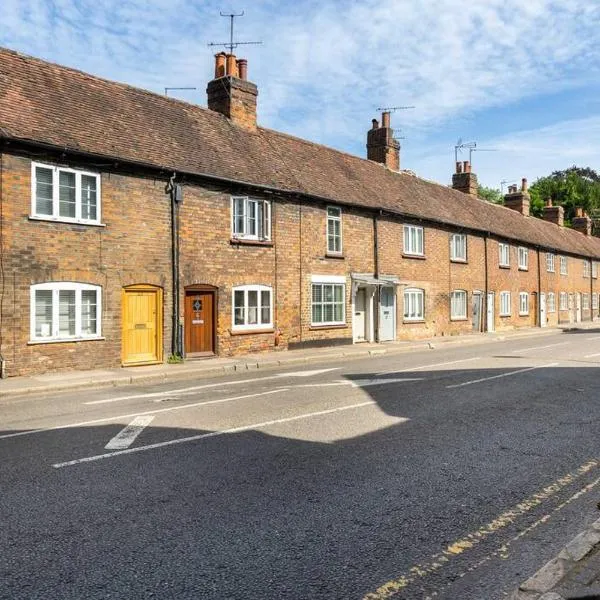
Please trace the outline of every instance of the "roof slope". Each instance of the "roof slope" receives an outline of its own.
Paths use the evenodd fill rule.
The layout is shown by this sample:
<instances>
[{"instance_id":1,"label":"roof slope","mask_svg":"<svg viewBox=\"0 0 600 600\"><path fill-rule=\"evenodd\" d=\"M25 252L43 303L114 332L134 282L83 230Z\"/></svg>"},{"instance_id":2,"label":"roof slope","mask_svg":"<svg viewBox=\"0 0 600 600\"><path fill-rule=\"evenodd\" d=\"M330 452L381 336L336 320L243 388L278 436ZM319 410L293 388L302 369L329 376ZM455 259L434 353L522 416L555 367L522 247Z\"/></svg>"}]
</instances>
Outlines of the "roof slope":
<instances>
[{"instance_id":1,"label":"roof slope","mask_svg":"<svg viewBox=\"0 0 600 600\"><path fill-rule=\"evenodd\" d=\"M532 217L525 217L512 210L473 198L452 189L405 174L391 172L379 164L264 128L251 132L233 125L227 118L208 109L100 78L0 48L0 137L47 144L63 148L195 174L208 175L321 197L343 203L391 211L493 233L500 236L580 255L600 256L600 240Z\"/></svg>"}]
</instances>

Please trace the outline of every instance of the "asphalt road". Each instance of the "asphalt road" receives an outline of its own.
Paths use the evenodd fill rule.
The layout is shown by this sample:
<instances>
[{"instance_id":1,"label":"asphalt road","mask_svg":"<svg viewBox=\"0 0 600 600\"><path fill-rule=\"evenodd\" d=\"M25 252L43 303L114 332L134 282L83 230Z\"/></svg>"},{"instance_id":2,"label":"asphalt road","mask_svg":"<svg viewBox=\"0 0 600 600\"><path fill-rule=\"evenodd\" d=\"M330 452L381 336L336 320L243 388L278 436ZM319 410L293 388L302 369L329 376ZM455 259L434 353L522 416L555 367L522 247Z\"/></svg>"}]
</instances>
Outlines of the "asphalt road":
<instances>
[{"instance_id":1,"label":"asphalt road","mask_svg":"<svg viewBox=\"0 0 600 600\"><path fill-rule=\"evenodd\" d=\"M12 599L322 599L436 598L470 600L500 600L556 553L566 542L597 517L600 497L600 330L589 330L357 360L235 375L186 383L84 391L8 400L0 402L0 598Z\"/></svg>"}]
</instances>

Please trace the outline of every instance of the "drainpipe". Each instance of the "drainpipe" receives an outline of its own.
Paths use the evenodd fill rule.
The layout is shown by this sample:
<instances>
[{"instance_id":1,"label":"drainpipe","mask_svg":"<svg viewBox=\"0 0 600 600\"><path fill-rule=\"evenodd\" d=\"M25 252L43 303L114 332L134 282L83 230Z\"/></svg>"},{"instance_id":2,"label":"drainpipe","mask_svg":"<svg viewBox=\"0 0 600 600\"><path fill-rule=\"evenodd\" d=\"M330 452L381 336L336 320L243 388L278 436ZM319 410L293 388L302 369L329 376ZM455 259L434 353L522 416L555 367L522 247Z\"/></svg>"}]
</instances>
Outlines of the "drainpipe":
<instances>
[{"instance_id":1,"label":"drainpipe","mask_svg":"<svg viewBox=\"0 0 600 600\"><path fill-rule=\"evenodd\" d=\"M538 278L537 305L538 326L541 328L543 327L541 320L542 317L541 312L541 271L540 258L541 250L539 246L536 248L537 258L537 272Z\"/></svg>"},{"instance_id":2,"label":"drainpipe","mask_svg":"<svg viewBox=\"0 0 600 600\"><path fill-rule=\"evenodd\" d=\"M4 225L3 218L3 155L0 151L0 378L2 379L6 378L6 362L2 353L3 337L3 327L4 325L3 312L5 285L4 262L4 240L3 229Z\"/></svg>"},{"instance_id":3,"label":"drainpipe","mask_svg":"<svg viewBox=\"0 0 600 600\"><path fill-rule=\"evenodd\" d=\"M170 195L171 207L171 240L172 274L172 289L173 293L172 308L172 335L171 354L174 356L182 356L181 340L179 322L179 217L178 205L183 201L183 195L181 186L174 183L177 173L173 173L164 191Z\"/></svg>"},{"instance_id":4,"label":"drainpipe","mask_svg":"<svg viewBox=\"0 0 600 600\"><path fill-rule=\"evenodd\" d=\"M593 320L593 279L592 274L593 276L593 260L591 259L589 260L590 268L590 291L589 302L590 322L594 321Z\"/></svg>"},{"instance_id":5,"label":"drainpipe","mask_svg":"<svg viewBox=\"0 0 600 600\"><path fill-rule=\"evenodd\" d=\"M380 295L380 287L378 284L375 288L374 309L373 321L374 325L374 341L378 344L380 339L379 326ZM374 213L373 218L373 229L374 263L374 275L375 279L379 279L378 241L378 228L377 213Z\"/></svg>"},{"instance_id":6,"label":"drainpipe","mask_svg":"<svg viewBox=\"0 0 600 600\"><path fill-rule=\"evenodd\" d=\"M484 239L484 268L485 272L484 276L485 302L485 329L487 333L490 329L488 320L489 316L489 309L488 307L489 299L488 264L488 241L490 233L486 231L486 235ZM495 317L495 310L494 315Z\"/></svg>"}]
</instances>

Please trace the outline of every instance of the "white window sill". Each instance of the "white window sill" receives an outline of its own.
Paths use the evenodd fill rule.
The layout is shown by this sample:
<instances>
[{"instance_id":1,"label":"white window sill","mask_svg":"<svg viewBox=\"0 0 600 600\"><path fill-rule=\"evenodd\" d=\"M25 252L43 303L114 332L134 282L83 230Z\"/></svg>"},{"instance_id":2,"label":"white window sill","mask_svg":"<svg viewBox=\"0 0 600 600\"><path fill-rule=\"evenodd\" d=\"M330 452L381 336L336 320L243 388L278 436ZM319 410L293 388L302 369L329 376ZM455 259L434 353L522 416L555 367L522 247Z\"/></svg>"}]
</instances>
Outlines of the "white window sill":
<instances>
[{"instance_id":1,"label":"white window sill","mask_svg":"<svg viewBox=\"0 0 600 600\"><path fill-rule=\"evenodd\" d=\"M450 320L454 322L455 321L466 321L469 319L465 316L451 316Z\"/></svg>"},{"instance_id":2,"label":"white window sill","mask_svg":"<svg viewBox=\"0 0 600 600\"><path fill-rule=\"evenodd\" d=\"M519 316L529 316L529 313L528 312L526 313L519 312Z\"/></svg>"},{"instance_id":3,"label":"white window sill","mask_svg":"<svg viewBox=\"0 0 600 600\"><path fill-rule=\"evenodd\" d=\"M325 322L311 323L311 328L317 328L338 327L346 327L347 325L345 321L340 321L342 322Z\"/></svg>"},{"instance_id":4,"label":"white window sill","mask_svg":"<svg viewBox=\"0 0 600 600\"><path fill-rule=\"evenodd\" d=\"M519 271L528 271L528 267L520 266L518 268Z\"/></svg>"},{"instance_id":5,"label":"white window sill","mask_svg":"<svg viewBox=\"0 0 600 600\"><path fill-rule=\"evenodd\" d=\"M103 336L99 336L95 337L76 337L72 338L50 339L39 339L29 340L26 345L54 344L61 343L70 343L88 341L101 341L107 339Z\"/></svg>"},{"instance_id":6,"label":"white window sill","mask_svg":"<svg viewBox=\"0 0 600 600\"><path fill-rule=\"evenodd\" d=\"M97 227L105 227L107 225L99 222L83 220L84 219L72 219L60 217L30 215L28 220L42 221L49 222L70 224L90 226Z\"/></svg>"},{"instance_id":7,"label":"white window sill","mask_svg":"<svg viewBox=\"0 0 600 600\"><path fill-rule=\"evenodd\" d=\"M510 317L511 315L511 313L507 313L503 314L499 314L500 317Z\"/></svg>"},{"instance_id":8,"label":"white window sill","mask_svg":"<svg viewBox=\"0 0 600 600\"><path fill-rule=\"evenodd\" d=\"M426 319L422 318L404 318L403 321L405 323L424 323Z\"/></svg>"}]
</instances>

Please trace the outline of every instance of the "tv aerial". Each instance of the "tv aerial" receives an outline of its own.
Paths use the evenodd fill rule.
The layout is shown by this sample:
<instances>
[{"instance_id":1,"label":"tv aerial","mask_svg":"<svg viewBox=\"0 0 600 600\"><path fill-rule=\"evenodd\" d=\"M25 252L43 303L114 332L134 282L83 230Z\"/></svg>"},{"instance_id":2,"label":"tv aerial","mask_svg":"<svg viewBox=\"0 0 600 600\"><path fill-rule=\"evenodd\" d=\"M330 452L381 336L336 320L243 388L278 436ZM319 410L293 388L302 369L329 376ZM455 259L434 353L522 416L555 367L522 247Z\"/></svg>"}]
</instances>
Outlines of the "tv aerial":
<instances>
[{"instance_id":1,"label":"tv aerial","mask_svg":"<svg viewBox=\"0 0 600 600\"><path fill-rule=\"evenodd\" d=\"M459 137L455 146L454 145L455 153L455 163L458 162L458 155L462 153L463 150L469 150L469 163L472 163L472 158L473 152L492 152L499 151L496 149L482 148L478 148L476 141L465 142Z\"/></svg>"},{"instance_id":2,"label":"tv aerial","mask_svg":"<svg viewBox=\"0 0 600 600\"><path fill-rule=\"evenodd\" d=\"M220 11L220 17L228 17L230 20L230 38L229 42L208 43L209 47L219 46L223 46L228 49L230 54L233 54L234 49L241 45L255 45L262 44L262 41L234 41L234 20L236 17L240 17L244 16L245 12L243 11L240 13L224 13Z\"/></svg>"}]
</instances>

